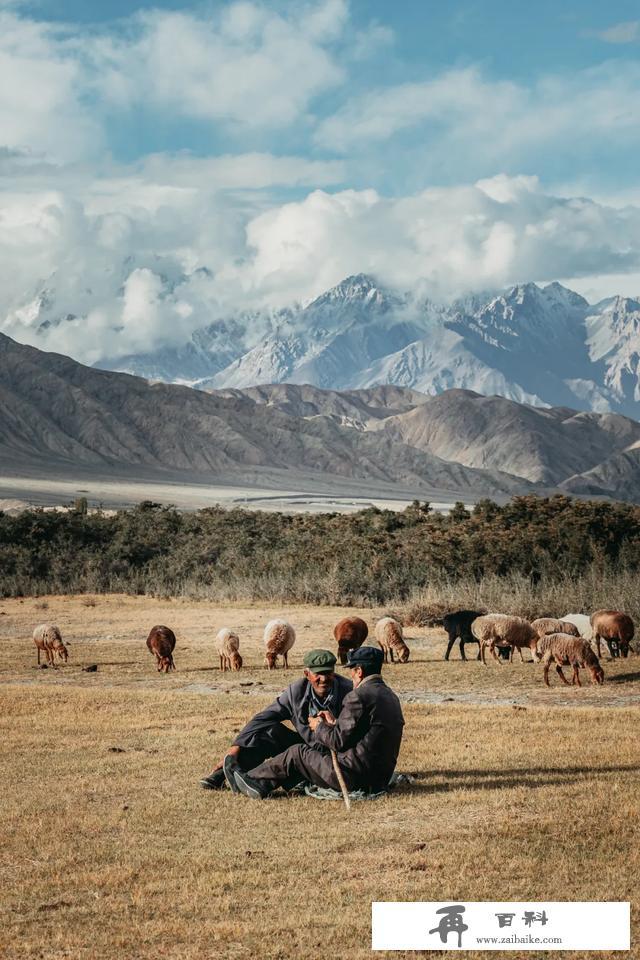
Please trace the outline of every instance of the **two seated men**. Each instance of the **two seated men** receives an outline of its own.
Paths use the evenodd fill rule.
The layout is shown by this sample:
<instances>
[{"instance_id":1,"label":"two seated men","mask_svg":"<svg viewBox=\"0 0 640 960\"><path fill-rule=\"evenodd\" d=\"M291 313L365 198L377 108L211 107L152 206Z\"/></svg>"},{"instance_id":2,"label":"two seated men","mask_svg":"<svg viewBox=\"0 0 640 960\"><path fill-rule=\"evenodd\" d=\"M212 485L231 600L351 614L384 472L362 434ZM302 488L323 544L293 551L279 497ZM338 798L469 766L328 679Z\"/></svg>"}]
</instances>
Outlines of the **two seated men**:
<instances>
[{"instance_id":1,"label":"two seated men","mask_svg":"<svg viewBox=\"0 0 640 960\"><path fill-rule=\"evenodd\" d=\"M386 788L394 771L401 743L404 721L398 697L384 682L381 676L383 653L377 648L365 646L349 652L347 664L351 674L351 681L335 673L336 657L328 650L314 649L304 656L304 676L287 687L274 703L254 716L238 735L224 757L209 776L199 782L207 789L220 789L226 781L234 793L241 793L253 799L263 799L279 787L289 790L303 782L338 790L339 786L331 756L334 750L348 790L380 791ZM283 721L290 721L296 730L284 726Z\"/></svg>"}]
</instances>

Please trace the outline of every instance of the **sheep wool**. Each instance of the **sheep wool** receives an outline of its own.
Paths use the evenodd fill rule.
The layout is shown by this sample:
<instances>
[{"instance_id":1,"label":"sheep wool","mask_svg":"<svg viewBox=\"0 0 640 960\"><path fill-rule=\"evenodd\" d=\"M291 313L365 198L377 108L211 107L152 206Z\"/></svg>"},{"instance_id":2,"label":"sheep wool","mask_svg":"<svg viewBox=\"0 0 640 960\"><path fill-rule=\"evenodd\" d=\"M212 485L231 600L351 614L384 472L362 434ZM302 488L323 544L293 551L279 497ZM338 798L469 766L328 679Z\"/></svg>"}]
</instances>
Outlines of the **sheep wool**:
<instances>
[{"instance_id":1,"label":"sheep wool","mask_svg":"<svg viewBox=\"0 0 640 960\"><path fill-rule=\"evenodd\" d=\"M544 666L544 683L549 686L548 674L551 663L555 663L558 674L565 685L569 685L561 668L565 665L570 665L573 670L572 684L580 686L579 669L584 667L590 671L592 683L601 685L604 681L604 673L598 659L587 640L560 633L543 635L538 641L537 646L538 654Z\"/></svg>"},{"instance_id":2,"label":"sheep wool","mask_svg":"<svg viewBox=\"0 0 640 960\"><path fill-rule=\"evenodd\" d=\"M237 634L229 628L224 627L220 630L215 639L215 644L219 655L220 665L220 669L225 673L227 669L235 671L241 670L242 664L242 658L239 652L239 638Z\"/></svg>"},{"instance_id":3,"label":"sheep wool","mask_svg":"<svg viewBox=\"0 0 640 960\"><path fill-rule=\"evenodd\" d=\"M388 662L389 656L393 664L394 660L394 650L398 657L399 661L404 663L408 661L410 654L409 648L405 642L403 636L403 631L401 623L392 617L384 617L379 620L375 627L375 637L384 654L384 661Z\"/></svg>"},{"instance_id":4,"label":"sheep wool","mask_svg":"<svg viewBox=\"0 0 640 960\"><path fill-rule=\"evenodd\" d=\"M282 655L284 668L288 668L288 653L294 644L296 637L294 628L287 622L281 619L275 619L268 622L265 628L263 640L265 647L265 664L268 669L277 669L277 657Z\"/></svg>"}]
</instances>

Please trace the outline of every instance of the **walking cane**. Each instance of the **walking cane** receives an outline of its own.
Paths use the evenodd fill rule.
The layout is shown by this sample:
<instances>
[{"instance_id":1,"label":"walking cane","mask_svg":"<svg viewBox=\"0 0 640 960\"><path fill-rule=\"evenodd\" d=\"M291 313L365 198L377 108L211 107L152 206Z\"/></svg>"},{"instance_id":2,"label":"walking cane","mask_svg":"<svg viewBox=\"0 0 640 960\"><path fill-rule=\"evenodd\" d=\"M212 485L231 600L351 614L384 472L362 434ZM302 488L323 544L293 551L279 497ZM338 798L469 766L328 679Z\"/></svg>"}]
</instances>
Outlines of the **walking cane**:
<instances>
[{"instance_id":1,"label":"walking cane","mask_svg":"<svg viewBox=\"0 0 640 960\"><path fill-rule=\"evenodd\" d=\"M330 751L334 770L339 783L340 787L347 811L350 811L350 802L349 795L344 778L339 766L336 753L332 748Z\"/></svg>"}]
</instances>

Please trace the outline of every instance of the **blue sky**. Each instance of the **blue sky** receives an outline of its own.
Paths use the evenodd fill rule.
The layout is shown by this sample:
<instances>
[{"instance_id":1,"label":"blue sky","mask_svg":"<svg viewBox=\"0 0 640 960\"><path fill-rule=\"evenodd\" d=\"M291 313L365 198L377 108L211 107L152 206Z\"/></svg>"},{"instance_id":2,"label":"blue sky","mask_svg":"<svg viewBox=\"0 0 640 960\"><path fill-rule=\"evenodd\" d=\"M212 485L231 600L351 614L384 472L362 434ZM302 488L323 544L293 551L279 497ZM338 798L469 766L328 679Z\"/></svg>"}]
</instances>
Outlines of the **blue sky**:
<instances>
[{"instance_id":1,"label":"blue sky","mask_svg":"<svg viewBox=\"0 0 640 960\"><path fill-rule=\"evenodd\" d=\"M71 0L0 0L0 260L5 268L0 287L0 327L26 339L38 323L37 290L55 288L56 308L80 317L72 345L52 340L53 347L100 352L115 329L129 333L130 346L182 336L218 313L241 307L275 306L312 296L353 271L373 272L392 286L421 286L434 297L452 297L472 288L492 288L523 280L563 280L593 299L615 292L640 293L640 4L621 0L608 3L486 0L384 2L380 0L230 0L193 4Z\"/></svg>"},{"instance_id":2,"label":"blue sky","mask_svg":"<svg viewBox=\"0 0 640 960\"><path fill-rule=\"evenodd\" d=\"M631 72L626 91L635 94L640 66L640 5L626 0L603 4L594 0L560 4L547 0L529 4L495 0L472 0L468 2L352 0L344 29L323 47L346 70L341 83L321 85L305 104L312 112L315 124L339 110L346 102L407 84L424 84L451 71L474 70L488 85L491 98L491 84L510 83L529 93L549 76L565 80L567 89L615 86L616 70ZM492 175L498 162L502 172L535 174L553 183L583 183L595 190L635 186L635 155L596 134L587 144L581 133L572 144L570 126L562 130L562 142L527 143L526 150L513 147L498 158L453 154L424 165L426 148L446 125L440 117L395 131L393 137L349 144L348 154L354 157L348 181L358 187L371 185L393 194L433 183L448 183ZM142 101L106 106L88 82L81 96L103 115L101 125L106 134L105 151L124 163L153 152L191 151L199 155L258 149L317 157L344 156L345 149L313 137L309 125L297 116L291 124L248 130L241 125L202 117ZM84 0L42 0L12 5L25 20L62 26L81 43L83 38L123 38L141 30L135 19L142 13L152 18L179 11L201 23L211 22L229 8L229 3L178 3L167 0L145 3L114 0L88 3ZM350 59L355 35L372 33L369 51L355 59ZM276 15L296 7L286 3L265 3L264 8ZM259 99L251 107L260 111Z\"/></svg>"}]
</instances>

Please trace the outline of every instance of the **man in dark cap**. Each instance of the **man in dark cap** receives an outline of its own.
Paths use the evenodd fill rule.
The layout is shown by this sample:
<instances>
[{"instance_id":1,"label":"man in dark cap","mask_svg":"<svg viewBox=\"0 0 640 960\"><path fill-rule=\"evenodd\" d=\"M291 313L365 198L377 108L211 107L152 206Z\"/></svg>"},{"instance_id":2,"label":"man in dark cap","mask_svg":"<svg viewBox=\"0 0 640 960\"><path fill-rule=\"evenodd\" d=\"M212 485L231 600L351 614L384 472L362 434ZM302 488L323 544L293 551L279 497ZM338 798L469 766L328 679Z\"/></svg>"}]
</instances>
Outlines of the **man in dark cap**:
<instances>
[{"instance_id":1,"label":"man in dark cap","mask_svg":"<svg viewBox=\"0 0 640 960\"><path fill-rule=\"evenodd\" d=\"M345 696L352 690L352 682L335 673L336 656L328 650L314 648L304 656L304 676L287 687L270 706L256 714L237 735L227 753L243 770L249 770L268 758L276 756L291 746L305 743L312 749L328 752L316 739L309 720L323 711L329 711L335 716L339 716ZM225 783L225 776L221 759L210 775L199 781L205 789L221 789ZM295 726L293 731L282 723L288 720ZM231 786L235 791L235 782Z\"/></svg>"},{"instance_id":2,"label":"man in dark cap","mask_svg":"<svg viewBox=\"0 0 640 960\"><path fill-rule=\"evenodd\" d=\"M308 719L317 743L335 752L348 790L361 789L376 793L386 788L394 771L400 747L404 721L398 697L384 682L381 676L383 652L376 648L364 646L350 652L347 664L351 671L353 691L344 698L341 712L337 717L329 710L321 710L316 718ZM242 770L232 756L225 757L224 772L230 785L252 799L262 799L279 786L289 789L303 778L318 786L340 789L330 753L311 748L308 743L299 743L289 747L277 756L263 762L246 772Z\"/></svg>"}]
</instances>

